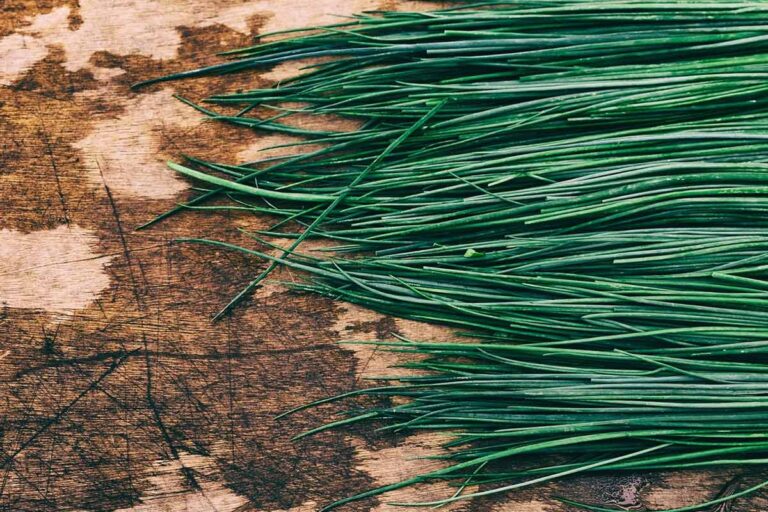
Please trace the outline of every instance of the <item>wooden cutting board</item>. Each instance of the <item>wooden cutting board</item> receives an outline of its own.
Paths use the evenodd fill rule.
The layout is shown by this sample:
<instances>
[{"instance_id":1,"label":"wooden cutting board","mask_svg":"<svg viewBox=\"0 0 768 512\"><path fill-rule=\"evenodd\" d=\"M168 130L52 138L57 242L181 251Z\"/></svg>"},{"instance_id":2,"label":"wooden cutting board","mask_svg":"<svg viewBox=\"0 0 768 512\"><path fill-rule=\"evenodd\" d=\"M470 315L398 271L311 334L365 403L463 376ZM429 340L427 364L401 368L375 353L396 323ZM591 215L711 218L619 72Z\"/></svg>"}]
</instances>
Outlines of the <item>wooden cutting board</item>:
<instances>
[{"instance_id":1,"label":"wooden cutting board","mask_svg":"<svg viewBox=\"0 0 768 512\"><path fill-rule=\"evenodd\" d=\"M215 52L249 44L256 34L333 21L364 9L426 8L422 2L361 0L0 0L0 379L0 461L0 511L98 510L311 512L337 498L414 474L429 464L414 457L438 453L440 439L429 435L404 438L374 434L370 427L334 432L294 443L289 438L338 412L342 406L324 407L276 422L273 417L286 408L365 385L364 377L384 373L398 358L366 348L340 349L338 339L375 339L399 333L422 339L446 339L448 330L397 320L329 300L287 292L274 280L229 318L213 326L209 318L264 265L238 254L171 243L177 237L200 236L248 244L234 228L267 228L269 219L228 212L179 215L145 232L134 228L189 196L191 184L173 175L163 163L184 153L234 163L256 158L260 150L286 139L210 123L172 98L177 93L196 100L213 91L267 85L296 71L294 66L220 79L171 83L132 93L128 84L156 75L216 62ZM450 510L551 512L568 510L550 497L553 493L601 504L638 509L680 506L713 497L739 469L700 473L607 475L522 491L503 497L456 504ZM446 495L452 490L440 485L398 492L397 502ZM765 498L739 499L732 511L767 510ZM393 510L382 500L356 503L347 510ZM285 271L276 278L297 278Z\"/></svg>"}]
</instances>

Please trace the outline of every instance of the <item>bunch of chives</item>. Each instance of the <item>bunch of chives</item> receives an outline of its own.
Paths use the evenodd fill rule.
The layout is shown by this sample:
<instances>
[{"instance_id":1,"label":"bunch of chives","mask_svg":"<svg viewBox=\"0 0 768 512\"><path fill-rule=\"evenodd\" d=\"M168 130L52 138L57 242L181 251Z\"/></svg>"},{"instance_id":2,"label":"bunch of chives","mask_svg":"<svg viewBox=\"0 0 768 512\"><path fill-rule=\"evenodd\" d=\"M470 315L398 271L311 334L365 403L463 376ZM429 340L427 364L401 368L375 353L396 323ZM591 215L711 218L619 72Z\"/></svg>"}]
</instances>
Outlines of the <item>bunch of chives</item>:
<instances>
[{"instance_id":1,"label":"bunch of chives","mask_svg":"<svg viewBox=\"0 0 768 512\"><path fill-rule=\"evenodd\" d=\"M523 0L470 3L438 12L372 12L337 25L284 35L277 40L229 52L225 63L152 81L237 72L296 60L319 59L301 75L271 88L213 95L195 108L214 119L258 130L303 136L293 155L231 165L193 159L172 169L204 183L208 191L169 214L225 194L234 205L217 207L272 214L280 219L273 229L251 235L266 247L265 235L294 239L279 257L252 248L232 247L273 261L224 311L231 309L279 263L305 271L311 278L296 286L394 315L460 327L482 344L398 342L390 347L429 357L412 365L432 372L429 377L399 377L399 383L366 391L371 394L410 397L406 405L370 410L330 424L336 426L373 418L386 419L395 430L435 429L455 432L448 468L351 498L370 496L434 477L482 487L482 492L458 494L439 503L508 490L580 472L762 464L768 461L768 443L760 425L768 416L768 220L768 1ZM354 131L301 129L289 121L294 114L343 116L360 121ZM514 471L504 464L525 454L565 457L561 462ZM293 252L308 236L333 240L333 247L315 256Z\"/></svg>"}]
</instances>

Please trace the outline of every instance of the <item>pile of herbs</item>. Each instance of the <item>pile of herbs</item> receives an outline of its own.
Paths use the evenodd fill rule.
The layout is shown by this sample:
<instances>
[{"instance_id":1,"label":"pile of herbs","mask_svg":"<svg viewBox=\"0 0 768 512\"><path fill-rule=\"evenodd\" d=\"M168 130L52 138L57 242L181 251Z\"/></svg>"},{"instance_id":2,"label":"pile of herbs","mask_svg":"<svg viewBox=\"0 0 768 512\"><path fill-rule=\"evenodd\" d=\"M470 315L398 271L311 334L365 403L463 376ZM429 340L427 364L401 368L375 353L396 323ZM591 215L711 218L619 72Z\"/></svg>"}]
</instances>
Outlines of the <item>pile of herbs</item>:
<instances>
[{"instance_id":1,"label":"pile of herbs","mask_svg":"<svg viewBox=\"0 0 768 512\"><path fill-rule=\"evenodd\" d=\"M314 431L375 419L397 432L432 430L452 433L444 469L338 501L331 507L419 482L445 478L460 487L454 497L435 497L434 505L515 489L578 473L759 465L768 463L768 103L768 1L619 0L524 0L468 3L432 12L379 12L363 14L331 26L281 34L269 41L229 52L224 63L143 83L262 69L290 61L311 62L298 76L269 88L215 94L194 107L212 119L257 130L303 137L291 155L232 165L193 159L171 167L205 186L203 194L155 220L184 209L226 208L276 216L275 228L252 234L253 247L237 247L211 240L195 241L237 249L272 261L221 313L226 313L280 264L305 272L309 279L294 286L401 317L453 326L473 337L435 344L405 339L380 345L415 355L408 367L426 371L351 394L409 398L389 407L365 409ZM295 116L344 116L360 123L356 130L310 129L292 122ZM728 496L677 510L698 510L760 489L768 481ZM300 243L308 237L327 239L326 251L298 252ZM533 455L540 464L520 469L509 463ZM228 196L230 206L205 206L207 199ZM273 237L289 238L288 247L274 252Z\"/></svg>"}]
</instances>

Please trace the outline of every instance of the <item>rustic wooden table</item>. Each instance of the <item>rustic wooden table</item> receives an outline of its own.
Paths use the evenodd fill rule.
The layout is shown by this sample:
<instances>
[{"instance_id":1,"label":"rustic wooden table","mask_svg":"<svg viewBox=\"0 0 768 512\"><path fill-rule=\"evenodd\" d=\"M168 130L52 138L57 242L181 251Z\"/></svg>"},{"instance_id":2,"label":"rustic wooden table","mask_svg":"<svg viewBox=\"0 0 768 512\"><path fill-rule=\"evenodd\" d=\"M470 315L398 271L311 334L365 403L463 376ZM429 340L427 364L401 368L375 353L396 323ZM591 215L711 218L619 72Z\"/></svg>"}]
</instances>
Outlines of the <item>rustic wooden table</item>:
<instances>
[{"instance_id":1,"label":"rustic wooden table","mask_svg":"<svg viewBox=\"0 0 768 512\"><path fill-rule=\"evenodd\" d=\"M249 43L257 33L333 20L333 16L374 8L422 8L417 2L361 0L0 0L0 357L0 461L0 508L9 511L97 510L227 512L248 510L310 512L335 498L408 476L424 466L412 457L439 452L437 439L427 436L404 438L375 435L370 428L333 432L292 444L290 437L335 411L329 407L275 422L274 414L309 400L353 389L365 376L383 373L394 357L367 349L340 349L334 342L341 338L385 337L394 332L438 340L446 331L378 315L328 300L291 293L271 283L225 321L212 326L210 318L263 264L237 254L169 243L177 237L195 235L238 241L234 226L265 227L268 220L222 213L179 215L143 233L133 228L186 198L190 184L169 172L163 162L184 152L234 163L246 159L280 139L201 121L198 115L171 98L175 92L197 99L213 89L269 83L290 70L283 69L229 78L165 84L134 93L128 84L148 77L215 61L214 52ZM549 497L554 493L634 510L676 506L713 497L738 469L706 473L632 474L583 479L452 506L452 510L554 512L568 509ZM733 511L767 510L766 500L756 497L737 501ZM438 487L402 491L398 498L449 491ZM374 500L353 505L350 510L392 510Z\"/></svg>"}]
</instances>

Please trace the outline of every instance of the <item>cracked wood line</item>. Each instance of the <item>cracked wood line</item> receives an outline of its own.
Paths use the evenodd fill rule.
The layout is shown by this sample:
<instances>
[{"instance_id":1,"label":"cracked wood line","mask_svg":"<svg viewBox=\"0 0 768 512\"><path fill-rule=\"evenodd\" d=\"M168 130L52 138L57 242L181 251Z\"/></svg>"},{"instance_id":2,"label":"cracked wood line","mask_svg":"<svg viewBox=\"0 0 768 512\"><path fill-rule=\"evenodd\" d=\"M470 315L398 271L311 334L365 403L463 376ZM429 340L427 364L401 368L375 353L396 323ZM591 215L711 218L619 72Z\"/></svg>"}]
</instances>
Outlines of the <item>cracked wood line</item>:
<instances>
[{"instance_id":1,"label":"cracked wood line","mask_svg":"<svg viewBox=\"0 0 768 512\"><path fill-rule=\"evenodd\" d=\"M385 373L403 357L366 347L338 348L337 339L372 339L396 332L414 338L439 340L451 335L447 329L394 319L317 297L295 294L271 282L230 318L213 327L207 320L264 265L240 254L168 243L174 238L199 235L246 244L232 227L267 228L270 220L221 212L205 216L184 214L139 234L132 229L186 197L189 184L167 172L162 161L183 153L234 163L282 151L259 151L290 139L201 122L197 114L170 99L172 92L197 100L212 90L264 85L295 72L295 65L230 77L158 85L136 95L127 88L130 82L215 61L214 52L247 44L254 34L335 20L335 16L372 8L427 8L424 2L381 0L6 0L0 3L0 201L0 376L6 383L0 398L0 455L7 461L0 473L0 509L24 512L75 510L312 512L325 503L417 470L419 464L401 457L438 450L433 437L398 438L376 435L367 426L292 443L290 437L345 409L340 403L275 422L274 416L289 407L358 387L366 377ZM628 506L674 507L715 494L722 483L714 473L589 478L460 505L463 511L554 512L568 510L549 497L554 492L590 501ZM768 509L765 499L739 500L732 512ZM353 504L348 510L387 510L382 499ZM425 498L424 489L406 489L397 500ZM304 119L312 127L329 120ZM297 278L285 270L279 278Z\"/></svg>"}]
</instances>

